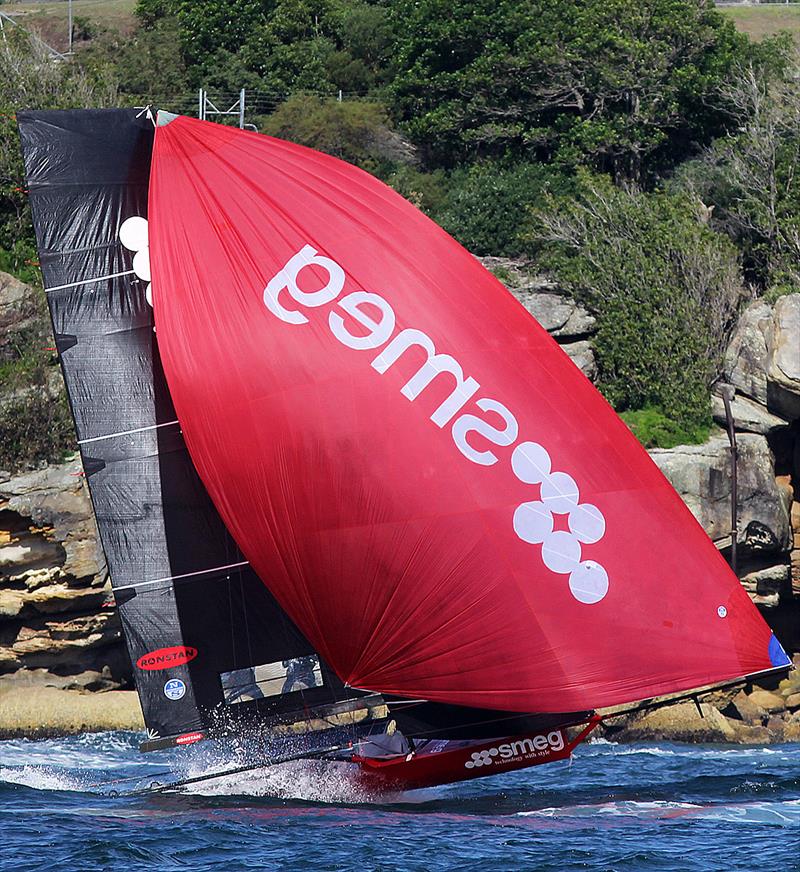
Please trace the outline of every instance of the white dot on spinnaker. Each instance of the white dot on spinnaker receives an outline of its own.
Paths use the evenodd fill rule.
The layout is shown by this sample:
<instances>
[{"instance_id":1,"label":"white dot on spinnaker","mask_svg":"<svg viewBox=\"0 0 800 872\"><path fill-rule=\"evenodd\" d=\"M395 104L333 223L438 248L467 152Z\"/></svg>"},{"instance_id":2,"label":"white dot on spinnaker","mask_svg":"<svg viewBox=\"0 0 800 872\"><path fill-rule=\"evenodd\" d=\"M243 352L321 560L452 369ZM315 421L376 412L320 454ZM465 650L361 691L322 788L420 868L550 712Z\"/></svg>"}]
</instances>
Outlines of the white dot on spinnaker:
<instances>
[{"instance_id":1,"label":"white dot on spinnaker","mask_svg":"<svg viewBox=\"0 0 800 872\"><path fill-rule=\"evenodd\" d=\"M540 445L533 442L524 442L517 446L512 454L511 462L513 471L517 478L523 482L533 484L540 483L550 474L551 462L548 452Z\"/></svg>"},{"instance_id":2,"label":"white dot on spinnaker","mask_svg":"<svg viewBox=\"0 0 800 872\"><path fill-rule=\"evenodd\" d=\"M585 544L594 544L604 535L606 527L604 517L598 508L590 504L581 504L569 510L569 528L575 537Z\"/></svg>"},{"instance_id":3,"label":"white dot on spinnaker","mask_svg":"<svg viewBox=\"0 0 800 872\"><path fill-rule=\"evenodd\" d=\"M148 245L148 223L145 218L138 216L133 216L124 221L119 230L119 238L123 246L132 251L138 251L144 248Z\"/></svg>"},{"instance_id":4,"label":"white dot on spinnaker","mask_svg":"<svg viewBox=\"0 0 800 872\"><path fill-rule=\"evenodd\" d=\"M514 530L518 537L529 544L541 544L546 537L552 533L553 527L553 516L541 502L533 501L521 504L515 511L513 519Z\"/></svg>"},{"instance_id":5,"label":"white dot on spinnaker","mask_svg":"<svg viewBox=\"0 0 800 872\"><path fill-rule=\"evenodd\" d=\"M571 476L563 472L554 472L541 483L541 498L550 510L559 514L566 514L578 504L579 494L577 485Z\"/></svg>"},{"instance_id":6,"label":"white dot on spinnaker","mask_svg":"<svg viewBox=\"0 0 800 872\"><path fill-rule=\"evenodd\" d=\"M608 575L602 566L593 561L585 561L571 572L569 580L570 591L577 600L585 604L595 604L604 598L609 588Z\"/></svg>"},{"instance_id":7,"label":"white dot on spinnaker","mask_svg":"<svg viewBox=\"0 0 800 872\"><path fill-rule=\"evenodd\" d=\"M581 545L570 533L562 531L556 531L547 536L542 545L542 559L546 567L557 574L567 574L573 571L579 564L581 553Z\"/></svg>"},{"instance_id":8,"label":"white dot on spinnaker","mask_svg":"<svg viewBox=\"0 0 800 872\"><path fill-rule=\"evenodd\" d=\"M134 255L133 262L133 269L138 278L149 282L151 279L151 274L149 256L149 248L145 247Z\"/></svg>"}]
</instances>

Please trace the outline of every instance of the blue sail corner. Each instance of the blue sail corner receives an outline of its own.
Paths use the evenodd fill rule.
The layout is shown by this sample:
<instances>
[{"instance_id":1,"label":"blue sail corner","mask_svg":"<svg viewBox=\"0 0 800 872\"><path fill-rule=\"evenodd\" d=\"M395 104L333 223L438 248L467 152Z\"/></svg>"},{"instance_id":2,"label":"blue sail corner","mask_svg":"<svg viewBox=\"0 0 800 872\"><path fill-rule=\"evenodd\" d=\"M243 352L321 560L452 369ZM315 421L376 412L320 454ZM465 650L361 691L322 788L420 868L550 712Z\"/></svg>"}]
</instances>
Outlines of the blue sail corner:
<instances>
[{"instance_id":1,"label":"blue sail corner","mask_svg":"<svg viewBox=\"0 0 800 872\"><path fill-rule=\"evenodd\" d=\"M774 633L770 636L768 651L769 659L774 667L780 667L790 665L791 661L778 640Z\"/></svg>"}]
</instances>

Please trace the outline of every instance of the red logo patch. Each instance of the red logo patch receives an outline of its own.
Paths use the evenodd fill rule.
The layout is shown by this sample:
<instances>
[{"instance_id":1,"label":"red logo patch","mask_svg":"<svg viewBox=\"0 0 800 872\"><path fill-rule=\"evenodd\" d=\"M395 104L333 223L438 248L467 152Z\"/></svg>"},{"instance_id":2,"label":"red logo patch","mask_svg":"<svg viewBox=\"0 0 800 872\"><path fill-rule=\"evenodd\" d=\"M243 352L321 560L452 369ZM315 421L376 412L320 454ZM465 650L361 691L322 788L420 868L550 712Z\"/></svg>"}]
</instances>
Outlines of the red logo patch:
<instances>
[{"instance_id":1,"label":"red logo patch","mask_svg":"<svg viewBox=\"0 0 800 872\"><path fill-rule=\"evenodd\" d=\"M174 646L158 649L143 655L137 660L137 668L150 671L166 669L185 664L196 658L199 650L190 646Z\"/></svg>"},{"instance_id":2,"label":"red logo patch","mask_svg":"<svg viewBox=\"0 0 800 872\"><path fill-rule=\"evenodd\" d=\"M192 744L206 738L203 732L194 732L193 733L189 733L178 736L175 741L177 745L183 745Z\"/></svg>"}]
</instances>

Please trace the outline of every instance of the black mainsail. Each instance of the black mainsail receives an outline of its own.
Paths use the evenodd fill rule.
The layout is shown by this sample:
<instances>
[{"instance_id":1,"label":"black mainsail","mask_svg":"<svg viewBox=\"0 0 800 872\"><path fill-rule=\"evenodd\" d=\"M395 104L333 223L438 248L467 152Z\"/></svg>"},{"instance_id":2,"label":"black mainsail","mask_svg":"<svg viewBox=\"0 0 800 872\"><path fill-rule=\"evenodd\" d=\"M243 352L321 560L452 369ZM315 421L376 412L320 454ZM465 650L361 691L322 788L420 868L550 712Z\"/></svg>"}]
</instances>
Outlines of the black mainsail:
<instances>
[{"instance_id":1,"label":"black mainsail","mask_svg":"<svg viewBox=\"0 0 800 872\"><path fill-rule=\"evenodd\" d=\"M145 749L202 738L207 731L245 721L296 720L324 705L327 713L348 708L347 700L363 695L346 691L251 570L223 525L189 459L161 369L151 307L146 298L146 284L133 272L133 252L120 242L119 229L129 217L147 217L148 186L154 127L146 114L117 108L113 110L19 112L18 119L43 279L85 471L149 735Z\"/></svg>"}]
</instances>

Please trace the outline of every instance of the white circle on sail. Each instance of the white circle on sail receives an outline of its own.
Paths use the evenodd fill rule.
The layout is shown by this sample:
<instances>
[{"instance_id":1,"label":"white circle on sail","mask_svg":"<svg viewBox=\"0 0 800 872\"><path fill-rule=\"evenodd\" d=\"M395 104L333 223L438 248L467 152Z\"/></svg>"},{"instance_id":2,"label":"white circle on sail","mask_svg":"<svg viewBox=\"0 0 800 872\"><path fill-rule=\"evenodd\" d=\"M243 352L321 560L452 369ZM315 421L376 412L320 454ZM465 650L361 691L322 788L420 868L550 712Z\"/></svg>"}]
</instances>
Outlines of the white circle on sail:
<instances>
[{"instance_id":1,"label":"white circle on sail","mask_svg":"<svg viewBox=\"0 0 800 872\"><path fill-rule=\"evenodd\" d=\"M133 261L133 268L137 277L148 282L151 280L151 276L149 256L149 248L145 247L137 252L134 256Z\"/></svg>"},{"instance_id":2,"label":"white circle on sail","mask_svg":"<svg viewBox=\"0 0 800 872\"><path fill-rule=\"evenodd\" d=\"M123 246L132 251L138 251L144 248L148 245L148 223L145 218L138 216L133 216L124 221L119 230L119 238Z\"/></svg>"},{"instance_id":3,"label":"white circle on sail","mask_svg":"<svg viewBox=\"0 0 800 872\"><path fill-rule=\"evenodd\" d=\"M566 514L578 504L579 494L577 485L572 477L565 472L555 472L541 482L541 495L542 499L550 510L559 514Z\"/></svg>"},{"instance_id":4,"label":"white circle on sail","mask_svg":"<svg viewBox=\"0 0 800 872\"><path fill-rule=\"evenodd\" d=\"M609 583L607 573L601 565L593 561L585 561L570 573L569 584L570 590L575 599L585 604L593 604L602 600L608 591Z\"/></svg>"},{"instance_id":5,"label":"white circle on sail","mask_svg":"<svg viewBox=\"0 0 800 872\"><path fill-rule=\"evenodd\" d=\"M512 454L511 462L513 471L518 479L526 483L535 484L543 482L550 475L551 461L548 452L540 445L533 442L524 442L517 446Z\"/></svg>"},{"instance_id":6,"label":"white circle on sail","mask_svg":"<svg viewBox=\"0 0 800 872\"><path fill-rule=\"evenodd\" d=\"M513 521L514 530L518 537L529 544L541 544L553 531L553 515L541 502L533 501L521 504L515 511Z\"/></svg>"},{"instance_id":7,"label":"white circle on sail","mask_svg":"<svg viewBox=\"0 0 800 872\"><path fill-rule=\"evenodd\" d=\"M553 572L560 574L567 574L573 571L579 564L581 553L581 545L570 533L563 531L558 531L548 535L542 546L542 558L545 565Z\"/></svg>"},{"instance_id":8,"label":"white circle on sail","mask_svg":"<svg viewBox=\"0 0 800 872\"><path fill-rule=\"evenodd\" d=\"M600 540L605 532L605 520L599 509L591 504L581 504L569 510L569 527L574 536L581 542L585 544L593 544Z\"/></svg>"}]
</instances>

